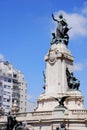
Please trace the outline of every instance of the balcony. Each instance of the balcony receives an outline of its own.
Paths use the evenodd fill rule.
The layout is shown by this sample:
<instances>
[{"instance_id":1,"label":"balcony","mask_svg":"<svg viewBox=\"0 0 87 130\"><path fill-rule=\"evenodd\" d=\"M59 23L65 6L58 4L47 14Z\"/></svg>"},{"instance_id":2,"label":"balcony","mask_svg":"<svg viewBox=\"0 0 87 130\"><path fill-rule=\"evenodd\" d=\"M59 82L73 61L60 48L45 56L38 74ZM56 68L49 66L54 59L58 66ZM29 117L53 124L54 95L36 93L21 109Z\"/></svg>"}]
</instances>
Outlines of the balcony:
<instances>
[{"instance_id":1,"label":"balcony","mask_svg":"<svg viewBox=\"0 0 87 130\"><path fill-rule=\"evenodd\" d=\"M13 93L20 93L20 91L19 86L13 85Z\"/></svg>"},{"instance_id":2,"label":"balcony","mask_svg":"<svg viewBox=\"0 0 87 130\"><path fill-rule=\"evenodd\" d=\"M20 83L19 83L17 79L13 79L13 85L19 86Z\"/></svg>"},{"instance_id":3,"label":"balcony","mask_svg":"<svg viewBox=\"0 0 87 130\"><path fill-rule=\"evenodd\" d=\"M3 75L5 77L7 77L12 78L12 74L11 74L7 72L8 73L4 72Z\"/></svg>"},{"instance_id":4,"label":"balcony","mask_svg":"<svg viewBox=\"0 0 87 130\"><path fill-rule=\"evenodd\" d=\"M18 88L14 89L14 85L13 87L13 92L15 92L19 93L20 89Z\"/></svg>"},{"instance_id":5,"label":"balcony","mask_svg":"<svg viewBox=\"0 0 87 130\"><path fill-rule=\"evenodd\" d=\"M18 93L13 93L12 95L12 99L19 100L20 100L20 94Z\"/></svg>"},{"instance_id":6,"label":"balcony","mask_svg":"<svg viewBox=\"0 0 87 130\"><path fill-rule=\"evenodd\" d=\"M8 106L10 106L11 103L6 101L3 101L3 105Z\"/></svg>"},{"instance_id":7,"label":"balcony","mask_svg":"<svg viewBox=\"0 0 87 130\"><path fill-rule=\"evenodd\" d=\"M3 98L10 99L10 96L8 95L3 95Z\"/></svg>"},{"instance_id":8,"label":"balcony","mask_svg":"<svg viewBox=\"0 0 87 130\"><path fill-rule=\"evenodd\" d=\"M20 101L20 98L16 96L14 96L13 95L12 100L15 100Z\"/></svg>"},{"instance_id":9,"label":"balcony","mask_svg":"<svg viewBox=\"0 0 87 130\"><path fill-rule=\"evenodd\" d=\"M12 92L11 88L4 88L3 91L11 93Z\"/></svg>"}]
</instances>

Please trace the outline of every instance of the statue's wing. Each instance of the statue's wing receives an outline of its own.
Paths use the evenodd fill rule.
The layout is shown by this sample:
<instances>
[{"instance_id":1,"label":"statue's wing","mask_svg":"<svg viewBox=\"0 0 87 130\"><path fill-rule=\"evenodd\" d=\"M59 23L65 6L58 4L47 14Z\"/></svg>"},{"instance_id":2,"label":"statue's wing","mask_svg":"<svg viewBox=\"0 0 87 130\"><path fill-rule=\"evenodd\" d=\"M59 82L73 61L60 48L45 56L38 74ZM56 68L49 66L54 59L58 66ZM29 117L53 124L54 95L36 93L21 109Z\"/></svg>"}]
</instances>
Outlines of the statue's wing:
<instances>
[{"instance_id":1,"label":"statue's wing","mask_svg":"<svg viewBox=\"0 0 87 130\"><path fill-rule=\"evenodd\" d=\"M71 96L65 96L61 98L61 102L63 102L69 97Z\"/></svg>"},{"instance_id":2,"label":"statue's wing","mask_svg":"<svg viewBox=\"0 0 87 130\"><path fill-rule=\"evenodd\" d=\"M53 98L56 100L59 102L59 98Z\"/></svg>"}]
</instances>

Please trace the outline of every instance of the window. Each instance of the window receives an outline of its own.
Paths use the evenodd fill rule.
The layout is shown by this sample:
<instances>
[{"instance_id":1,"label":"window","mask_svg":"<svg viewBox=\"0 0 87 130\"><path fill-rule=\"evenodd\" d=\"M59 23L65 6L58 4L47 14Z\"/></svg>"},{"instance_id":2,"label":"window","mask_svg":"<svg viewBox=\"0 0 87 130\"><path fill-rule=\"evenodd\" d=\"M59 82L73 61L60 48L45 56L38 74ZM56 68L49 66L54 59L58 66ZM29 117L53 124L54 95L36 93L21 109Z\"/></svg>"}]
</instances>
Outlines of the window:
<instances>
[{"instance_id":1,"label":"window","mask_svg":"<svg viewBox=\"0 0 87 130\"><path fill-rule=\"evenodd\" d=\"M9 77L8 82L11 82L11 79Z\"/></svg>"},{"instance_id":2,"label":"window","mask_svg":"<svg viewBox=\"0 0 87 130\"><path fill-rule=\"evenodd\" d=\"M11 82L11 79L10 78L6 78L5 76L4 81L7 82Z\"/></svg>"},{"instance_id":3,"label":"window","mask_svg":"<svg viewBox=\"0 0 87 130\"><path fill-rule=\"evenodd\" d=\"M10 102L10 99L7 99L7 102Z\"/></svg>"},{"instance_id":4,"label":"window","mask_svg":"<svg viewBox=\"0 0 87 130\"><path fill-rule=\"evenodd\" d=\"M4 81L7 81L7 78L4 78Z\"/></svg>"},{"instance_id":5,"label":"window","mask_svg":"<svg viewBox=\"0 0 87 130\"><path fill-rule=\"evenodd\" d=\"M4 85L4 88L7 88L7 85Z\"/></svg>"},{"instance_id":6,"label":"window","mask_svg":"<svg viewBox=\"0 0 87 130\"><path fill-rule=\"evenodd\" d=\"M16 78L17 78L17 74L13 74L13 77Z\"/></svg>"},{"instance_id":7,"label":"window","mask_svg":"<svg viewBox=\"0 0 87 130\"><path fill-rule=\"evenodd\" d=\"M0 95L0 99L1 101L1 97Z\"/></svg>"},{"instance_id":8,"label":"window","mask_svg":"<svg viewBox=\"0 0 87 130\"><path fill-rule=\"evenodd\" d=\"M10 105L7 105L6 108L10 108Z\"/></svg>"},{"instance_id":9,"label":"window","mask_svg":"<svg viewBox=\"0 0 87 130\"><path fill-rule=\"evenodd\" d=\"M11 88L11 86L8 86L8 88Z\"/></svg>"}]
</instances>

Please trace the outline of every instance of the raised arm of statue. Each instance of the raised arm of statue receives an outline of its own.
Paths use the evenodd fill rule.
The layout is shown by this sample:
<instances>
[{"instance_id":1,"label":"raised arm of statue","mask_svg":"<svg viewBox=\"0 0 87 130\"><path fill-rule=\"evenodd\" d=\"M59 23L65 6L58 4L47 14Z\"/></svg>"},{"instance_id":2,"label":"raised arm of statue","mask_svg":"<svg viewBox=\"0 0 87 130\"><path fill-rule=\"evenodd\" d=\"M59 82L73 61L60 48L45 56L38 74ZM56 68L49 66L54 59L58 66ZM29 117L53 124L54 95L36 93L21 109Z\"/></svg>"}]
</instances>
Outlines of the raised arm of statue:
<instances>
[{"instance_id":1,"label":"raised arm of statue","mask_svg":"<svg viewBox=\"0 0 87 130\"><path fill-rule=\"evenodd\" d=\"M53 20L58 22L58 20L54 18L53 12L52 15Z\"/></svg>"},{"instance_id":2,"label":"raised arm of statue","mask_svg":"<svg viewBox=\"0 0 87 130\"><path fill-rule=\"evenodd\" d=\"M67 23L65 18L64 20L62 13L59 14L57 19L56 17L55 19L53 12L52 14L52 19L57 22L57 25L55 33L52 34L53 37L52 40L51 44L58 43L60 42L65 44L67 46L69 41L69 37L67 33L71 28L68 28L68 24Z\"/></svg>"}]
</instances>

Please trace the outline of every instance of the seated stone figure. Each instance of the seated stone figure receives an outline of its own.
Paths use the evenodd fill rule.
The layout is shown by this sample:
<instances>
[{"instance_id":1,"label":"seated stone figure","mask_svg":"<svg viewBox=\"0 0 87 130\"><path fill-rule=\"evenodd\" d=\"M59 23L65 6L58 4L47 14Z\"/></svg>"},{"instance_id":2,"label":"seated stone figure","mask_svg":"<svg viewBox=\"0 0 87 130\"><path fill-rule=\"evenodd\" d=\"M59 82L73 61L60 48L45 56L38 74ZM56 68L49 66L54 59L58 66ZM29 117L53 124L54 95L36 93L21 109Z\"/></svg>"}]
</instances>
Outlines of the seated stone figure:
<instances>
[{"instance_id":1,"label":"seated stone figure","mask_svg":"<svg viewBox=\"0 0 87 130\"><path fill-rule=\"evenodd\" d=\"M68 69L69 68L66 68L66 72L68 85L70 89L77 89L78 90L80 85L80 81L75 77L74 76L72 72L70 73Z\"/></svg>"}]
</instances>

